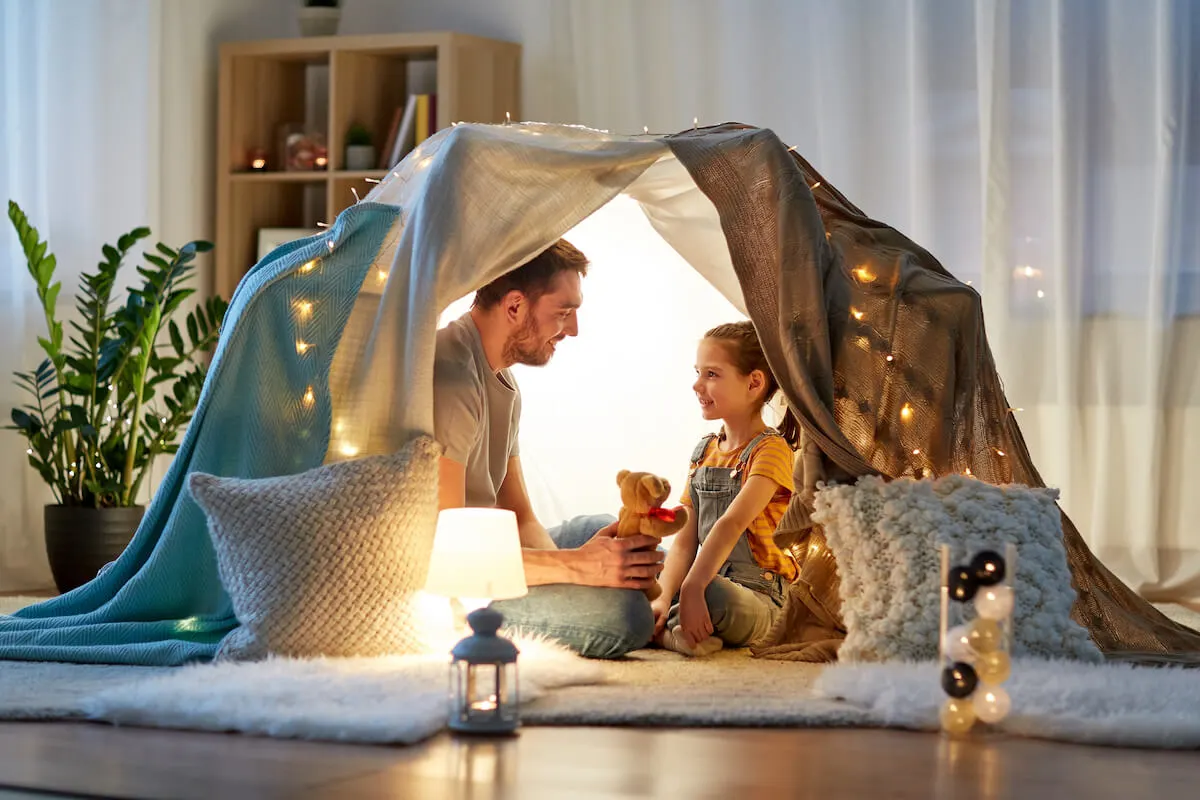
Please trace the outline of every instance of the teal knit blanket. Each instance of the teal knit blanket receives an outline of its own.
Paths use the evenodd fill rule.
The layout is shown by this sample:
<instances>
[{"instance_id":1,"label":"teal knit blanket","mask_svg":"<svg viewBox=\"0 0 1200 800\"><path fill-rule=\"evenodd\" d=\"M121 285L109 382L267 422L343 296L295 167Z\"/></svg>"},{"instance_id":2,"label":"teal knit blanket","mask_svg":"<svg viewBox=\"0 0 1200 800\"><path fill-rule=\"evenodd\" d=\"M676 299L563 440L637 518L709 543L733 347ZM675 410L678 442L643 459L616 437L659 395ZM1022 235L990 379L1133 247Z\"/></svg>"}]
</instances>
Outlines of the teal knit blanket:
<instances>
[{"instance_id":1,"label":"teal knit blanket","mask_svg":"<svg viewBox=\"0 0 1200 800\"><path fill-rule=\"evenodd\" d=\"M204 515L184 489L186 476L193 471L248 478L293 474L321 465L327 449L331 414L328 387L329 367L368 269L400 212L395 206L364 202L345 211L325 233L280 246L251 269L234 292L196 412L133 540L121 556L90 582L69 593L0 618L0 659L167 666L211 659L222 639L238 625L228 596L222 587ZM306 324L304 340L313 346L298 354L295 304L301 298L316 301L322 310L319 324ZM300 402L311 385L316 403ZM301 269L316 259L320 269Z\"/></svg>"}]
</instances>

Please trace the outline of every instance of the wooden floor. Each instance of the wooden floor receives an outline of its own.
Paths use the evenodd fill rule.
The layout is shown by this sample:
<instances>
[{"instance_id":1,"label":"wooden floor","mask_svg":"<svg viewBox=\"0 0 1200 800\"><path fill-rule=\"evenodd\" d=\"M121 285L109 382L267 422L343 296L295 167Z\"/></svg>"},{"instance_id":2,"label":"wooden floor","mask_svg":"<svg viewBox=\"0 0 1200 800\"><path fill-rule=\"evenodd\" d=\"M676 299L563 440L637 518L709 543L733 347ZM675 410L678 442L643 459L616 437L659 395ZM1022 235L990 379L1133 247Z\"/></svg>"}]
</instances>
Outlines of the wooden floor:
<instances>
[{"instance_id":1,"label":"wooden floor","mask_svg":"<svg viewBox=\"0 0 1200 800\"><path fill-rule=\"evenodd\" d=\"M849 798L1145 798L1196 797L1200 780L1200 754L1086 747L1003 737L956 741L929 734L876 730L657 730L622 728L526 728L516 739L466 740L444 735L416 748L309 743L242 736L110 727L96 723L0 723L0 799L26 796L23 790L91 797L184 798L288 797L305 798L632 798Z\"/></svg>"}]
</instances>

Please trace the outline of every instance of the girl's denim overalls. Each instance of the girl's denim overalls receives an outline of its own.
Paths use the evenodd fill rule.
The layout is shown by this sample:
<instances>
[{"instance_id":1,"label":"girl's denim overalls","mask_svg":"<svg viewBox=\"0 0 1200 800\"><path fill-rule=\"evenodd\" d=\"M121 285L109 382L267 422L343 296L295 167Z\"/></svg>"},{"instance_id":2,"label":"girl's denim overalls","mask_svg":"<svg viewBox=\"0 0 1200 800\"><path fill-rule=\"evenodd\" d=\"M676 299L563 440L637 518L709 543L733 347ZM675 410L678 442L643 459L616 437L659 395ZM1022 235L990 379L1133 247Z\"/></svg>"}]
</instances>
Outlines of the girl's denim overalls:
<instances>
[{"instance_id":1,"label":"girl's denim overalls","mask_svg":"<svg viewBox=\"0 0 1200 800\"><path fill-rule=\"evenodd\" d=\"M783 603L783 578L773 571L764 569L756 562L750 549L747 531L743 531L730 554L718 571L718 575L706 591L706 598L716 635L733 645L745 645L750 641L737 641L745 637L758 638L769 628ZM744 447L735 467L698 466L715 434L707 436L699 442L692 454L691 463L694 469L689 480L689 492L697 518L698 541L703 545L715 524L727 510L742 487L751 454L763 438L781 435L773 428L767 428ZM723 584L721 578L757 593L756 597ZM671 613L676 625L678 612L676 607Z\"/></svg>"}]
</instances>

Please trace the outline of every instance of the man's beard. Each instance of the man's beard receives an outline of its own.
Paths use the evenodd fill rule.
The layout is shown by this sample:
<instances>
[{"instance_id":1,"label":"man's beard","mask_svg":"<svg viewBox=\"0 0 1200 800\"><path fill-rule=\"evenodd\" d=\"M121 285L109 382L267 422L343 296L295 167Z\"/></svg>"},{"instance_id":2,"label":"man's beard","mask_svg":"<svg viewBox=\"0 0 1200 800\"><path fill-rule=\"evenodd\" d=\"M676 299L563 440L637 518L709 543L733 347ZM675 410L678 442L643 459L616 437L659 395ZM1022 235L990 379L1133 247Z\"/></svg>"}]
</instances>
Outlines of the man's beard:
<instances>
[{"instance_id":1,"label":"man's beard","mask_svg":"<svg viewBox=\"0 0 1200 800\"><path fill-rule=\"evenodd\" d=\"M540 337L535 319L530 315L522 326L509 337L505 344L503 354L505 362L513 364L522 364L530 366L545 366L553 355L554 349L550 343Z\"/></svg>"}]
</instances>

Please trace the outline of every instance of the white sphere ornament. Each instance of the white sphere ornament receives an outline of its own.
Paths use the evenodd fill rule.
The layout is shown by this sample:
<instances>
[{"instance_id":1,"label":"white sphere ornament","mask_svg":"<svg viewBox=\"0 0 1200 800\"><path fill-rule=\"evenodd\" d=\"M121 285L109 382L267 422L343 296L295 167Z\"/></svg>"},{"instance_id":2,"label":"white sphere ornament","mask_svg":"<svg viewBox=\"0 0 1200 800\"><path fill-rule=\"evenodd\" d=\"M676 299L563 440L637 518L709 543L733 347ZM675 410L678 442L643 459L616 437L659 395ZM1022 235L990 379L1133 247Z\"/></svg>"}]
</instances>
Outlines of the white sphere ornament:
<instances>
[{"instance_id":1,"label":"white sphere ornament","mask_svg":"<svg viewBox=\"0 0 1200 800\"><path fill-rule=\"evenodd\" d=\"M975 608L979 616L985 619L998 620L1007 618L1012 612L1014 605L1014 592L1010 586L998 585L994 586L981 588L974 598Z\"/></svg>"},{"instance_id":2,"label":"white sphere ornament","mask_svg":"<svg viewBox=\"0 0 1200 800\"><path fill-rule=\"evenodd\" d=\"M1011 698L1003 688L983 685L973 693L972 704L976 715L979 720L989 724L998 722L1007 716L1011 708Z\"/></svg>"},{"instance_id":3,"label":"white sphere ornament","mask_svg":"<svg viewBox=\"0 0 1200 800\"><path fill-rule=\"evenodd\" d=\"M969 625L960 625L946 631L943 647L946 656L954 661L969 663L974 663L978 655L970 645Z\"/></svg>"}]
</instances>

